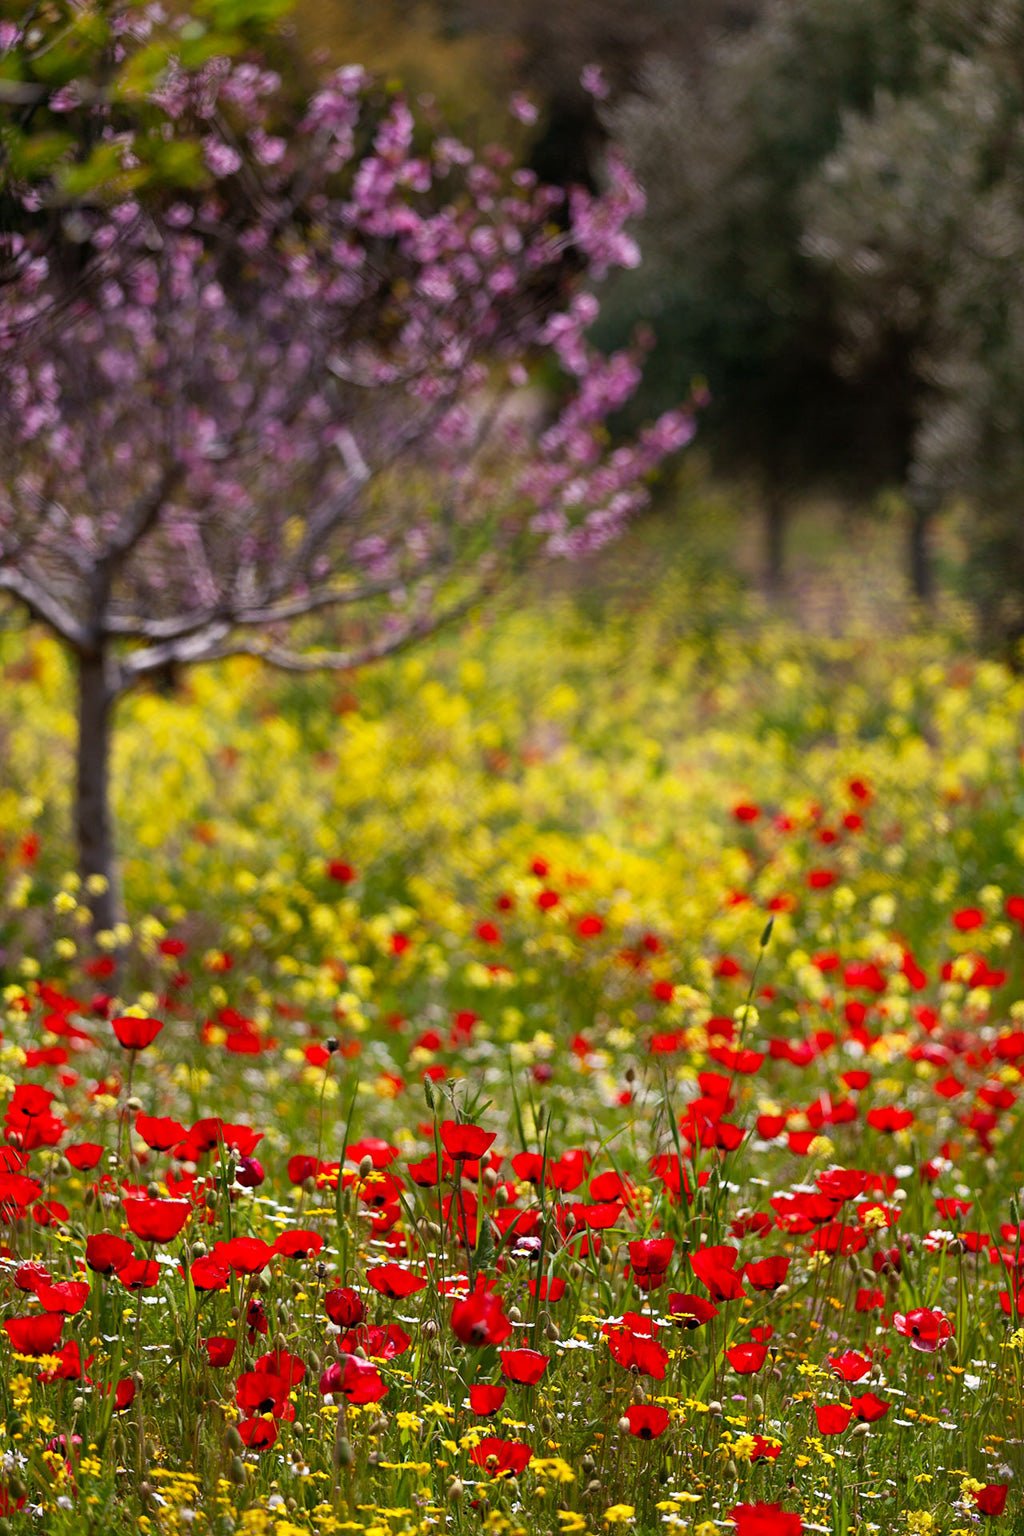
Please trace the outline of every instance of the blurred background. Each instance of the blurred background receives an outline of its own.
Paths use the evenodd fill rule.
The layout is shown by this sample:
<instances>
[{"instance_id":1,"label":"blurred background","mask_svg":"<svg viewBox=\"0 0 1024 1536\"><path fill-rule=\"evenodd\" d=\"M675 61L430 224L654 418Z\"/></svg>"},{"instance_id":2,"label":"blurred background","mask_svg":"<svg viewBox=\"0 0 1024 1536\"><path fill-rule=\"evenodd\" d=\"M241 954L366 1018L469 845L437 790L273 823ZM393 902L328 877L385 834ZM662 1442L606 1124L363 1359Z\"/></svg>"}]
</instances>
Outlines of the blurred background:
<instances>
[{"instance_id":1,"label":"blurred background","mask_svg":"<svg viewBox=\"0 0 1024 1536\"><path fill-rule=\"evenodd\" d=\"M1012 659L1024 633L1024 292L1024 4L1006 0L637 0L627 8L609 0L456 0L302 0L295 17L298 55L335 63L357 58L419 95L433 97L452 126L474 143L508 136L508 94L523 91L537 107L536 122L521 125L523 154L546 179L599 186L609 145L621 145L644 183L649 205L639 233L645 260L604 293L600 341L620 345L641 325L656 337L641 394L624 429L706 384L698 441L633 545L690 540L713 563L728 557L743 580L795 615L835 623L850 595L850 572L879 592L882 612L967 604L982 646ZM580 81L586 66L599 65L605 85L595 96Z\"/></svg>"}]
</instances>

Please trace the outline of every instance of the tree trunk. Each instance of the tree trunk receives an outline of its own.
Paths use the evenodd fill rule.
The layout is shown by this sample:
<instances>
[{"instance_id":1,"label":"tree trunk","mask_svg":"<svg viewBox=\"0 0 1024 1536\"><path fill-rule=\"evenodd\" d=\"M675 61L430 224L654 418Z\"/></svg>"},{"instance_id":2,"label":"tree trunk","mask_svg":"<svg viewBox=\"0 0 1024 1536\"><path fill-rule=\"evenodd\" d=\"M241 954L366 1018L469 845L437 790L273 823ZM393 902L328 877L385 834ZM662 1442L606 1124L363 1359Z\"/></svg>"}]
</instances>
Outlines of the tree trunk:
<instances>
[{"instance_id":1,"label":"tree trunk","mask_svg":"<svg viewBox=\"0 0 1024 1536\"><path fill-rule=\"evenodd\" d=\"M908 575L912 596L924 605L931 605L935 595L934 575L930 549L930 531L936 508L933 499L928 495L917 493L910 496L908 535Z\"/></svg>"},{"instance_id":2,"label":"tree trunk","mask_svg":"<svg viewBox=\"0 0 1024 1536\"><path fill-rule=\"evenodd\" d=\"M779 487L769 486L763 494L763 533L764 583L770 596L779 596L784 592L786 581L785 541L786 521L786 505L784 493Z\"/></svg>"},{"instance_id":3,"label":"tree trunk","mask_svg":"<svg viewBox=\"0 0 1024 1536\"><path fill-rule=\"evenodd\" d=\"M83 895L92 912L94 929L98 931L112 928L119 918L116 863L112 829L109 779L111 736L115 693L110 684L107 659L102 649L93 654L81 655L78 662L78 728L76 774L75 819L79 872L84 884L93 876L106 883L99 891L86 890Z\"/></svg>"}]
</instances>

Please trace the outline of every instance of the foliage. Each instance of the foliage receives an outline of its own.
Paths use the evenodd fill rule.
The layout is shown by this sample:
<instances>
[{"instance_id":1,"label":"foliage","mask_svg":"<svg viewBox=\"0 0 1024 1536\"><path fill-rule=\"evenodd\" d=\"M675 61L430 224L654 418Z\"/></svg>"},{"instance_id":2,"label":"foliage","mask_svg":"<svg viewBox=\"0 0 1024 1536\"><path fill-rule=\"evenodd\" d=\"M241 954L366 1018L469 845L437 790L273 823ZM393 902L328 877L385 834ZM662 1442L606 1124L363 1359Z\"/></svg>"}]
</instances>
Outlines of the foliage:
<instances>
[{"instance_id":1,"label":"foliage","mask_svg":"<svg viewBox=\"0 0 1024 1536\"><path fill-rule=\"evenodd\" d=\"M83 873L115 877L106 796L106 746L113 700L140 679L183 664L246 651L285 667L347 667L405 646L464 611L531 554L574 557L612 540L647 497L649 476L692 432L686 411L667 412L631 444L608 448L603 423L637 387L637 349L602 357L586 339L598 305L582 283L639 258L624 225L642 203L626 167L610 158L604 195L547 188L498 148L480 154L414 116L403 97L382 95L359 66L335 71L288 135L273 132L280 83L272 71L219 58L195 70L172 59L151 89L170 118L204 125L199 145L214 184L199 201L124 198L80 216L74 266L21 232L7 241L15 276L0 291L0 440L7 473L0 491L0 592L8 592L74 650L80 670L79 838ZM311 652L301 620L332 610L352 613L339 649ZM549 421L530 379L538 360L559 366L568 385Z\"/></svg>"},{"instance_id":2,"label":"foliage","mask_svg":"<svg viewBox=\"0 0 1024 1536\"><path fill-rule=\"evenodd\" d=\"M60 210L118 195L202 187L212 178L197 134L188 132L157 88L172 62L189 71L268 43L291 7L291 0L197 0L186 10L168 12L159 5L100 0L85 5L63 0L28 6L23 0L4 0L0 7L0 106L4 111L0 151L3 222L20 224L26 212L11 196L12 188L27 184L42 202Z\"/></svg>"},{"instance_id":3,"label":"foliage","mask_svg":"<svg viewBox=\"0 0 1024 1536\"><path fill-rule=\"evenodd\" d=\"M1021 122L1024 109L1019 63L1024 37L1024 8L1012 2L989 8L931 0L914 6L914 72L902 90L880 91L867 107L847 118L841 140L805 191L806 249L836 283L847 368L862 368L895 344L907 350L912 362L919 400L908 475L916 493L935 504L966 497L970 521L968 579L989 639L1016 643L1024 633L1024 544L1021 521L1024 341L1020 281L1024 212L1021 196Z\"/></svg>"},{"instance_id":4,"label":"foliage","mask_svg":"<svg viewBox=\"0 0 1024 1536\"><path fill-rule=\"evenodd\" d=\"M179 696L134 695L117 748L132 934L117 982L83 908L92 896L67 869L65 823L71 692L61 651L44 639L4 636L3 1090L8 1159L23 1147L28 1167L5 1175L5 1323L81 1299L44 1283L76 1280L89 1236L140 1227L132 1192L154 1191L188 1222L181 1236L133 1246L154 1274L86 1271L87 1300L42 1361L0 1338L6 1493L62 1536L92 1517L113 1533L599 1530L900 1532L969 1530L981 1497L1018 1515L1020 1074L1021 684L945 637L864 631L833 641L754 621L726 588L691 594L706 623L698 639L680 618L691 592L677 569L635 609L616 607L591 621L564 598L353 679L271 677L245 658L193 673ZM719 1314L693 1330L668 1318L692 1296ZM506 1388L494 1417L471 1387ZM478 1273L493 1290L460 1303Z\"/></svg>"}]
</instances>

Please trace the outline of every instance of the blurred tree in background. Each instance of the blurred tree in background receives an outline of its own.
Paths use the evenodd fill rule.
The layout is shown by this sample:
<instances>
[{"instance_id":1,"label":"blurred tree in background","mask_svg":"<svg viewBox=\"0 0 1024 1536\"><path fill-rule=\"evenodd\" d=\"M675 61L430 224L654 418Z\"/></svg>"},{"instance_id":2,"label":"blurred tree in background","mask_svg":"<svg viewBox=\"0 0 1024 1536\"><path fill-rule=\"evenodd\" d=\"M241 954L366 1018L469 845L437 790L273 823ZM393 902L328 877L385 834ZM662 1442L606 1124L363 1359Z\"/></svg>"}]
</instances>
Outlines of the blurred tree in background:
<instances>
[{"instance_id":1,"label":"blurred tree in background","mask_svg":"<svg viewBox=\"0 0 1024 1536\"><path fill-rule=\"evenodd\" d=\"M895 349L908 358L914 382L915 416L908 456L908 497L913 508L918 560L924 561L928 526L941 506L961 497L966 521L966 586L978 606L985 642L1015 648L1024 636L1024 183L1024 4L1019 0L920 0L912 9L912 65L902 90L879 90L865 109L846 118L841 139L803 191L804 248L832 284L843 337L837 363L847 374L862 375Z\"/></svg>"},{"instance_id":2,"label":"blurred tree in background","mask_svg":"<svg viewBox=\"0 0 1024 1536\"><path fill-rule=\"evenodd\" d=\"M699 71L665 59L648 67L641 92L620 106L611 119L650 194L641 236L646 256L644 286L627 281L619 286L620 315L639 313L653 325L658 344L647 388L670 392L695 374L706 375L712 398L701 431L717 471L755 481L764 509L764 566L769 587L779 588L784 575L783 538L786 508L801 490L824 487L863 501L882 483L903 481L913 416L915 383L905 346L880 346L855 375L836 366L842 336L830 274L804 250L803 197L806 184L841 140L850 113L869 110L879 90L900 91L914 78L913 7L886 0L794 0L766 6L743 34L712 36Z\"/></svg>"}]
</instances>

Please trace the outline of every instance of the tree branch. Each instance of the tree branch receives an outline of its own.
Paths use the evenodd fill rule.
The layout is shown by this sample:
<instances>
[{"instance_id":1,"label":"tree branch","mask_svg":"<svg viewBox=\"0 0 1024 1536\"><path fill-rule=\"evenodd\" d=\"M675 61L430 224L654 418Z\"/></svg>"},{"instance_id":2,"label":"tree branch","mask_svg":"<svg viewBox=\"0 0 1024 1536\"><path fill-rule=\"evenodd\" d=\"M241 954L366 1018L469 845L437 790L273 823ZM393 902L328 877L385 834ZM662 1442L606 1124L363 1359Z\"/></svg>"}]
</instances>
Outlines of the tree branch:
<instances>
[{"instance_id":1,"label":"tree branch","mask_svg":"<svg viewBox=\"0 0 1024 1536\"><path fill-rule=\"evenodd\" d=\"M281 670L302 673L331 670L347 671L396 654L465 616L493 591L494 577L490 576L465 597L441 610L422 613L395 632L367 645L344 651L295 652L260 637L195 636L188 640L150 647L125 658L122 664L123 685L127 687L140 678L169 664L189 665L226 659L236 656L251 656Z\"/></svg>"},{"instance_id":2,"label":"tree branch","mask_svg":"<svg viewBox=\"0 0 1024 1536\"><path fill-rule=\"evenodd\" d=\"M84 626L77 621L71 612L40 584L23 572L9 568L0 568L0 592L6 592L20 601L29 611L32 617L47 626L76 650L87 650L89 646L89 636Z\"/></svg>"}]
</instances>

